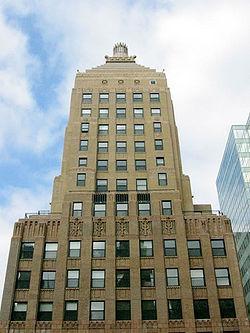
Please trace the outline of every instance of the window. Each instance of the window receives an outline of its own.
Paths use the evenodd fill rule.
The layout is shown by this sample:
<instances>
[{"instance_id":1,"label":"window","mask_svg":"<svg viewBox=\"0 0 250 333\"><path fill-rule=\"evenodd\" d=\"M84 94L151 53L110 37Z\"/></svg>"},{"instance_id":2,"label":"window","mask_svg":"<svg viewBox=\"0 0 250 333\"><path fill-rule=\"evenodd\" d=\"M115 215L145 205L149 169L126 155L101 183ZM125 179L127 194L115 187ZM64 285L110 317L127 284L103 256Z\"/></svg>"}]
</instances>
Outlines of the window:
<instances>
[{"instance_id":1,"label":"window","mask_svg":"<svg viewBox=\"0 0 250 333\"><path fill-rule=\"evenodd\" d=\"M64 318L65 321L77 321L78 317L78 302L76 301L65 301L65 305Z\"/></svg>"},{"instance_id":2,"label":"window","mask_svg":"<svg viewBox=\"0 0 250 333\"><path fill-rule=\"evenodd\" d=\"M105 270L92 270L91 275L91 287L94 288L104 288L105 286Z\"/></svg>"},{"instance_id":3,"label":"window","mask_svg":"<svg viewBox=\"0 0 250 333\"><path fill-rule=\"evenodd\" d=\"M211 240L211 242L212 252L213 256L226 256L226 251L224 241L223 239L213 239L215 240Z\"/></svg>"},{"instance_id":4,"label":"window","mask_svg":"<svg viewBox=\"0 0 250 333\"><path fill-rule=\"evenodd\" d=\"M153 241L151 240L141 240L140 243L140 256L143 257L152 257L153 255Z\"/></svg>"},{"instance_id":5,"label":"window","mask_svg":"<svg viewBox=\"0 0 250 333\"><path fill-rule=\"evenodd\" d=\"M30 280L31 272L29 271L21 271L17 272L16 289L29 289L30 284Z\"/></svg>"},{"instance_id":6,"label":"window","mask_svg":"<svg viewBox=\"0 0 250 333\"><path fill-rule=\"evenodd\" d=\"M116 152L126 152L127 150L127 142L125 141L117 141L116 144Z\"/></svg>"},{"instance_id":7,"label":"window","mask_svg":"<svg viewBox=\"0 0 250 333\"><path fill-rule=\"evenodd\" d=\"M100 93L99 96L99 101L102 102L108 102L109 98L109 94L107 93Z\"/></svg>"},{"instance_id":8,"label":"window","mask_svg":"<svg viewBox=\"0 0 250 333\"><path fill-rule=\"evenodd\" d=\"M79 158L78 165L79 167L86 166L87 166L87 158Z\"/></svg>"},{"instance_id":9,"label":"window","mask_svg":"<svg viewBox=\"0 0 250 333\"><path fill-rule=\"evenodd\" d=\"M156 80L150 80L150 84L156 84Z\"/></svg>"},{"instance_id":10,"label":"window","mask_svg":"<svg viewBox=\"0 0 250 333\"><path fill-rule=\"evenodd\" d=\"M144 133L144 125L142 124L135 124L134 127L134 134L137 135L143 135Z\"/></svg>"},{"instance_id":11,"label":"window","mask_svg":"<svg viewBox=\"0 0 250 333\"><path fill-rule=\"evenodd\" d=\"M81 111L81 115L85 117L92 115L91 114L91 109L82 109Z\"/></svg>"},{"instance_id":12,"label":"window","mask_svg":"<svg viewBox=\"0 0 250 333\"><path fill-rule=\"evenodd\" d=\"M167 268L166 270L166 274L167 286L179 286L179 277L178 268Z\"/></svg>"},{"instance_id":13,"label":"window","mask_svg":"<svg viewBox=\"0 0 250 333\"><path fill-rule=\"evenodd\" d=\"M108 189L108 180L106 179L97 179L96 184L96 191L99 192L106 192Z\"/></svg>"},{"instance_id":14,"label":"window","mask_svg":"<svg viewBox=\"0 0 250 333\"><path fill-rule=\"evenodd\" d=\"M208 300L206 299L198 299L200 300L195 300L193 301L194 309L194 313L195 319L209 319L210 317L208 302Z\"/></svg>"},{"instance_id":15,"label":"window","mask_svg":"<svg viewBox=\"0 0 250 333\"><path fill-rule=\"evenodd\" d=\"M97 170L100 171L107 171L108 169L108 160L97 160Z\"/></svg>"},{"instance_id":16,"label":"window","mask_svg":"<svg viewBox=\"0 0 250 333\"><path fill-rule=\"evenodd\" d=\"M67 273L67 288L78 288L79 286L79 270L68 270Z\"/></svg>"},{"instance_id":17,"label":"window","mask_svg":"<svg viewBox=\"0 0 250 333\"><path fill-rule=\"evenodd\" d=\"M86 174L84 173L78 173L77 176L77 186L85 186L86 178Z\"/></svg>"},{"instance_id":18,"label":"window","mask_svg":"<svg viewBox=\"0 0 250 333\"><path fill-rule=\"evenodd\" d=\"M229 298L227 299L219 299L219 303L221 318L236 318L236 313L235 311L234 300Z\"/></svg>"},{"instance_id":19,"label":"window","mask_svg":"<svg viewBox=\"0 0 250 333\"><path fill-rule=\"evenodd\" d=\"M92 246L92 257L95 258L101 258L105 257L105 253L106 243L105 241L93 241Z\"/></svg>"},{"instance_id":20,"label":"window","mask_svg":"<svg viewBox=\"0 0 250 333\"><path fill-rule=\"evenodd\" d=\"M165 162L164 157L156 157L156 166L164 166L165 164Z\"/></svg>"},{"instance_id":21,"label":"window","mask_svg":"<svg viewBox=\"0 0 250 333\"><path fill-rule=\"evenodd\" d=\"M23 242L21 246L20 257L20 259L32 259L33 257L34 247L35 243L31 242Z\"/></svg>"},{"instance_id":22,"label":"window","mask_svg":"<svg viewBox=\"0 0 250 333\"><path fill-rule=\"evenodd\" d=\"M155 133L162 132L161 122L154 122L153 124L153 128Z\"/></svg>"},{"instance_id":23,"label":"window","mask_svg":"<svg viewBox=\"0 0 250 333\"><path fill-rule=\"evenodd\" d=\"M126 100L126 94L124 93L116 93L116 101L119 102L125 102Z\"/></svg>"},{"instance_id":24,"label":"window","mask_svg":"<svg viewBox=\"0 0 250 333\"><path fill-rule=\"evenodd\" d=\"M126 109L124 108L117 108L116 111L116 118L126 118Z\"/></svg>"},{"instance_id":25,"label":"window","mask_svg":"<svg viewBox=\"0 0 250 333\"><path fill-rule=\"evenodd\" d=\"M56 259L57 255L58 243L46 243L45 246L44 258L47 259Z\"/></svg>"},{"instance_id":26,"label":"window","mask_svg":"<svg viewBox=\"0 0 250 333\"><path fill-rule=\"evenodd\" d=\"M139 201L138 206L138 215L140 216L151 215L151 208L150 203L140 203Z\"/></svg>"},{"instance_id":27,"label":"window","mask_svg":"<svg viewBox=\"0 0 250 333\"><path fill-rule=\"evenodd\" d=\"M42 274L41 285L41 289L54 289L55 287L55 278L56 272L54 271L43 271Z\"/></svg>"},{"instance_id":28,"label":"window","mask_svg":"<svg viewBox=\"0 0 250 333\"><path fill-rule=\"evenodd\" d=\"M82 208L83 206L82 202L75 202L73 203L72 212L72 216L75 217L81 217L82 215Z\"/></svg>"},{"instance_id":29,"label":"window","mask_svg":"<svg viewBox=\"0 0 250 333\"><path fill-rule=\"evenodd\" d=\"M145 171L146 169L146 160L135 160L135 170L140 171Z\"/></svg>"},{"instance_id":30,"label":"window","mask_svg":"<svg viewBox=\"0 0 250 333\"><path fill-rule=\"evenodd\" d=\"M117 179L116 182L116 191L127 191L128 187L127 186L127 179Z\"/></svg>"},{"instance_id":31,"label":"window","mask_svg":"<svg viewBox=\"0 0 250 333\"><path fill-rule=\"evenodd\" d=\"M116 216L128 216L128 203L116 203Z\"/></svg>"},{"instance_id":32,"label":"window","mask_svg":"<svg viewBox=\"0 0 250 333\"><path fill-rule=\"evenodd\" d=\"M216 270L215 268L215 273L217 286L230 286L230 277L228 268L217 268Z\"/></svg>"},{"instance_id":33,"label":"window","mask_svg":"<svg viewBox=\"0 0 250 333\"><path fill-rule=\"evenodd\" d=\"M167 256L177 256L176 240L174 239L165 239L164 242L164 255Z\"/></svg>"},{"instance_id":34,"label":"window","mask_svg":"<svg viewBox=\"0 0 250 333\"><path fill-rule=\"evenodd\" d=\"M163 140L161 139L155 139L155 150L163 150Z\"/></svg>"},{"instance_id":35,"label":"window","mask_svg":"<svg viewBox=\"0 0 250 333\"><path fill-rule=\"evenodd\" d=\"M128 257L130 256L129 241L130 240L123 240L121 241L116 241L116 257Z\"/></svg>"},{"instance_id":36,"label":"window","mask_svg":"<svg viewBox=\"0 0 250 333\"><path fill-rule=\"evenodd\" d=\"M200 241L198 240L189 240L187 241L188 249L188 253L190 257L197 257L202 256L201 247Z\"/></svg>"},{"instance_id":37,"label":"window","mask_svg":"<svg viewBox=\"0 0 250 333\"><path fill-rule=\"evenodd\" d=\"M162 201L162 215L172 215L172 202L169 200L166 200Z\"/></svg>"},{"instance_id":38,"label":"window","mask_svg":"<svg viewBox=\"0 0 250 333\"><path fill-rule=\"evenodd\" d=\"M109 116L109 109L105 108L101 108L100 110L99 108L99 118L108 118Z\"/></svg>"},{"instance_id":39,"label":"window","mask_svg":"<svg viewBox=\"0 0 250 333\"><path fill-rule=\"evenodd\" d=\"M89 132L89 123L82 123L81 125L81 129L82 133L86 133Z\"/></svg>"},{"instance_id":40,"label":"window","mask_svg":"<svg viewBox=\"0 0 250 333\"><path fill-rule=\"evenodd\" d=\"M134 118L143 118L144 116L144 110L141 108L134 108L133 110Z\"/></svg>"},{"instance_id":41,"label":"window","mask_svg":"<svg viewBox=\"0 0 250 333\"><path fill-rule=\"evenodd\" d=\"M109 131L109 125L105 124L102 124L98 126L98 134L101 135L107 135Z\"/></svg>"},{"instance_id":42,"label":"window","mask_svg":"<svg viewBox=\"0 0 250 333\"><path fill-rule=\"evenodd\" d=\"M169 299L168 302L168 319L171 320L175 320L182 319L182 311L181 300L179 299Z\"/></svg>"},{"instance_id":43,"label":"window","mask_svg":"<svg viewBox=\"0 0 250 333\"><path fill-rule=\"evenodd\" d=\"M69 257L73 257L72 258L76 257L80 257L81 245L81 241L69 241L69 254L68 252Z\"/></svg>"},{"instance_id":44,"label":"window","mask_svg":"<svg viewBox=\"0 0 250 333\"><path fill-rule=\"evenodd\" d=\"M154 287L155 285L155 280L154 269L141 269L140 273L141 279L141 287Z\"/></svg>"},{"instance_id":45,"label":"window","mask_svg":"<svg viewBox=\"0 0 250 333\"><path fill-rule=\"evenodd\" d=\"M102 152L103 153L108 152L108 142L104 141L106 142L98 142L98 152Z\"/></svg>"},{"instance_id":46,"label":"window","mask_svg":"<svg viewBox=\"0 0 250 333\"><path fill-rule=\"evenodd\" d=\"M80 143L80 150L83 151L87 151L88 149L88 140L81 140Z\"/></svg>"},{"instance_id":47,"label":"window","mask_svg":"<svg viewBox=\"0 0 250 333\"><path fill-rule=\"evenodd\" d=\"M130 301L128 300L123 300L121 301L116 301L116 320L131 320L131 308Z\"/></svg>"},{"instance_id":48,"label":"window","mask_svg":"<svg viewBox=\"0 0 250 333\"><path fill-rule=\"evenodd\" d=\"M126 125L124 124L120 124L116 125L116 134L120 135L125 134L126 134Z\"/></svg>"},{"instance_id":49,"label":"window","mask_svg":"<svg viewBox=\"0 0 250 333\"><path fill-rule=\"evenodd\" d=\"M154 116L160 116L161 114L161 109L159 108L151 108L151 115Z\"/></svg>"},{"instance_id":50,"label":"window","mask_svg":"<svg viewBox=\"0 0 250 333\"><path fill-rule=\"evenodd\" d=\"M167 184L167 174L165 173L158 173L158 185L162 186L166 186Z\"/></svg>"},{"instance_id":51,"label":"window","mask_svg":"<svg viewBox=\"0 0 250 333\"><path fill-rule=\"evenodd\" d=\"M147 189L147 179L136 179L136 190L139 191L146 191Z\"/></svg>"},{"instance_id":52,"label":"window","mask_svg":"<svg viewBox=\"0 0 250 333\"><path fill-rule=\"evenodd\" d=\"M104 320L105 318L105 305L104 301L91 301L90 312L90 320Z\"/></svg>"},{"instance_id":53,"label":"window","mask_svg":"<svg viewBox=\"0 0 250 333\"><path fill-rule=\"evenodd\" d=\"M153 101L159 101L160 99L159 93L150 93L150 100Z\"/></svg>"},{"instance_id":54,"label":"window","mask_svg":"<svg viewBox=\"0 0 250 333\"><path fill-rule=\"evenodd\" d=\"M128 269L117 269L116 272L116 287L119 288L126 288L130 287L130 270Z\"/></svg>"},{"instance_id":55,"label":"window","mask_svg":"<svg viewBox=\"0 0 250 333\"><path fill-rule=\"evenodd\" d=\"M191 281L192 288L193 287L203 287L205 286L205 282L204 271L203 269L190 269Z\"/></svg>"},{"instance_id":56,"label":"window","mask_svg":"<svg viewBox=\"0 0 250 333\"><path fill-rule=\"evenodd\" d=\"M12 312L11 320L14 321L24 321L26 320L27 306L27 302L14 302Z\"/></svg>"},{"instance_id":57,"label":"window","mask_svg":"<svg viewBox=\"0 0 250 333\"><path fill-rule=\"evenodd\" d=\"M52 316L53 304L52 302L40 302L39 304L37 318L38 321L50 321L52 320Z\"/></svg>"},{"instance_id":58,"label":"window","mask_svg":"<svg viewBox=\"0 0 250 333\"><path fill-rule=\"evenodd\" d=\"M127 169L127 160L116 160L116 170L119 171L126 171Z\"/></svg>"},{"instance_id":59,"label":"window","mask_svg":"<svg viewBox=\"0 0 250 333\"><path fill-rule=\"evenodd\" d=\"M141 305L142 311L142 320L156 320L157 318L156 301L154 300L143 300Z\"/></svg>"},{"instance_id":60,"label":"window","mask_svg":"<svg viewBox=\"0 0 250 333\"><path fill-rule=\"evenodd\" d=\"M135 144L135 152L145 152L145 142L143 141L135 141L134 146Z\"/></svg>"},{"instance_id":61,"label":"window","mask_svg":"<svg viewBox=\"0 0 250 333\"><path fill-rule=\"evenodd\" d=\"M143 96L142 93L133 93L133 101L135 102L139 102L143 100Z\"/></svg>"},{"instance_id":62,"label":"window","mask_svg":"<svg viewBox=\"0 0 250 333\"><path fill-rule=\"evenodd\" d=\"M106 206L105 202L104 204L100 204L96 203L94 205L94 216L97 217L105 217L106 215Z\"/></svg>"},{"instance_id":63,"label":"window","mask_svg":"<svg viewBox=\"0 0 250 333\"><path fill-rule=\"evenodd\" d=\"M92 93L83 93L82 98L84 103L85 102L91 102L92 100Z\"/></svg>"}]
</instances>

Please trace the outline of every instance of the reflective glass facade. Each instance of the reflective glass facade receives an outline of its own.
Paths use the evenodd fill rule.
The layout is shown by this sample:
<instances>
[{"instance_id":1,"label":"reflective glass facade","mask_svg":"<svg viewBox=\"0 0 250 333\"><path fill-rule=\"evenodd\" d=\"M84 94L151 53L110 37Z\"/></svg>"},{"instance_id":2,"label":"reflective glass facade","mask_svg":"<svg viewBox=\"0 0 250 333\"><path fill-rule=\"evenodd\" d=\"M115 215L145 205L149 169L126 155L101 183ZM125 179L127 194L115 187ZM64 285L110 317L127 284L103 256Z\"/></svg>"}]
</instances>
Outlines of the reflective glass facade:
<instances>
[{"instance_id":1,"label":"reflective glass facade","mask_svg":"<svg viewBox=\"0 0 250 333\"><path fill-rule=\"evenodd\" d=\"M243 284L249 316L250 318L250 115L246 125L236 125L232 126L228 139L221 164L216 183L220 205L222 212L228 216L231 220L236 242L237 249Z\"/></svg>"}]
</instances>

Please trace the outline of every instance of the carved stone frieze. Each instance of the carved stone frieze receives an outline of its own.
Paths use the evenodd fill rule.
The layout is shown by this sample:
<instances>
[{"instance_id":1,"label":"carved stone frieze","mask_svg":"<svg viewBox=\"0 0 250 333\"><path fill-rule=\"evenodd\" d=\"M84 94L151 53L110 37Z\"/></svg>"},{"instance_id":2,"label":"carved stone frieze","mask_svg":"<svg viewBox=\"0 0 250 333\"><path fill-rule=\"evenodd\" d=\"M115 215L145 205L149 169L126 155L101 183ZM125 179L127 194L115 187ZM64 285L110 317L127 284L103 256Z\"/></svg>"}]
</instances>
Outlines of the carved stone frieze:
<instances>
[{"instance_id":1,"label":"carved stone frieze","mask_svg":"<svg viewBox=\"0 0 250 333\"><path fill-rule=\"evenodd\" d=\"M197 320L196 321L196 327L211 327L211 319L199 319Z\"/></svg>"},{"instance_id":2,"label":"carved stone frieze","mask_svg":"<svg viewBox=\"0 0 250 333\"><path fill-rule=\"evenodd\" d=\"M102 236L106 234L106 223L100 219L101 220L94 221L93 228L93 236L101 237Z\"/></svg>"},{"instance_id":3,"label":"carved stone frieze","mask_svg":"<svg viewBox=\"0 0 250 333\"><path fill-rule=\"evenodd\" d=\"M143 322L143 327L144 327L148 328L153 329L158 327L158 325L157 321L152 320L148 320Z\"/></svg>"},{"instance_id":4,"label":"carved stone frieze","mask_svg":"<svg viewBox=\"0 0 250 333\"><path fill-rule=\"evenodd\" d=\"M82 221L77 218L76 218L71 222L70 223L69 232L69 236L76 237L82 236L83 234L83 221Z\"/></svg>"},{"instance_id":5,"label":"carved stone frieze","mask_svg":"<svg viewBox=\"0 0 250 333\"><path fill-rule=\"evenodd\" d=\"M117 236L121 236L121 237L125 236L129 234L129 222L123 219L121 219L116 221L116 234Z\"/></svg>"},{"instance_id":6,"label":"carved stone frieze","mask_svg":"<svg viewBox=\"0 0 250 333\"><path fill-rule=\"evenodd\" d=\"M50 329L52 327L52 323L48 321L37 321L36 326L38 329Z\"/></svg>"},{"instance_id":7,"label":"carved stone frieze","mask_svg":"<svg viewBox=\"0 0 250 333\"><path fill-rule=\"evenodd\" d=\"M11 321L9 325L10 328L15 329L24 329L25 327L25 321Z\"/></svg>"},{"instance_id":8,"label":"carved stone frieze","mask_svg":"<svg viewBox=\"0 0 250 333\"><path fill-rule=\"evenodd\" d=\"M73 329L78 327L78 322L76 321L64 321L62 325L63 328L69 329Z\"/></svg>"},{"instance_id":9,"label":"carved stone frieze","mask_svg":"<svg viewBox=\"0 0 250 333\"><path fill-rule=\"evenodd\" d=\"M174 327L179 328L185 327L184 326L184 321L182 320L170 320L168 321L169 327L173 328L171 327L176 328Z\"/></svg>"},{"instance_id":10,"label":"carved stone frieze","mask_svg":"<svg viewBox=\"0 0 250 333\"><path fill-rule=\"evenodd\" d=\"M89 324L89 328L98 328L96 329L100 328L104 328L105 326L105 322L103 321L91 321Z\"/></svg>"},{"instance_id":11,"label":"carved stone frieze","mask_svg":"<svg viewBox=\"0 0 250 333\"><path fill-rule=\"evenodd\" d=\"M13 236L16 237L22 237L23 232L23 228L24 224L20 222L16 222L14 226L14 231Z\"/></svg>"},{"instance_id":12,"label":"carved stone frieze","mask_svg":"<svg viewBox=\"0 0 250 333\"><path fill-rule=\"evenodd\" d=\"M129 321L125 321L125 320L123 321L116 321L115 328L122 329L126 329L131 327L131 322Z\"/></svg>"},{"instance_id":13,"label":"carved stone frieze","mask_svg":"<svg viewBox=\"0 0 250 333\"><path fill-rule=\"evenodd\" d=\"M152 235L152 221L151 221L146 218L142 219L144 220L139 220L139 229L140 235L145 236Z\"/></svg>"},{"instance_id":14,"label":"carved stone frieze","mask_svg":"<svg viewBox=\"0 0 250 333\"><path fill-rule=\"evenodd\" d=\"M170 218L165 218L167 219L163 219L161 220L162 228L162 234L165 235L171 235L176 233L176 224L175 220Z\"/></svg>"},{"instance_id":15,"label":"carved stone frieze","mask_svg":"<svg viewBox=\"0 0 250 333\"><path fill-rule=\"evenodd\" d=\"M238 327L238 319L236 318L226 318L222 319L223 328L224 327Z\"/></svg>"}]
</instances>

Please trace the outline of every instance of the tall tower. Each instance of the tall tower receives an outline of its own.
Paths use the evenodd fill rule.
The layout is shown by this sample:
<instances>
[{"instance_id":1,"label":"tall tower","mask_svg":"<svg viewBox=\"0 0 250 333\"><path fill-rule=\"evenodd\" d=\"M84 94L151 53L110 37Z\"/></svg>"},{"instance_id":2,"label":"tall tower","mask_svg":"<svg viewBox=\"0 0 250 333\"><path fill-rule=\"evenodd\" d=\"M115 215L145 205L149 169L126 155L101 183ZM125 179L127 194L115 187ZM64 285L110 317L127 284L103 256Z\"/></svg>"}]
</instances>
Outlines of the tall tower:
<instances>
[{"instance_id":1,"label":"tall tower","mask_svg":"<svg viewBox=\"0 0 250 333\"><path fill-rule=\"evenodd\" d=\"M233 231L235 234L236 246L242 278L243 288L247 305L249 319L250 317L250 115L246 125L233 125L231 128L221 164L217 179L217 190L221 209L231 219Z\"/></svg>"},{"instance_id":2,"label":"tall tower","mask_svg":"<svg viewBox=\"0 0 250 333\"><path fill-rule=\"evenodd\" d=\"M115 45L112 57L107 56L105 64L82 73L77 73L72 94L69 121L66 130L61 175L55 178L52 199L52 211L46 215L38 214L28 215L15 224L6 276L1 315L4 332L81 332L222 332L231 331L248 333L249 327L231 227L228 218L212 213L210 205L193 205L189 179L182 171L177 131L174 118L173 107L165 74L135 63L135 56L129 56L127 46L121 43Z\"/></svg>"}]
</instances>

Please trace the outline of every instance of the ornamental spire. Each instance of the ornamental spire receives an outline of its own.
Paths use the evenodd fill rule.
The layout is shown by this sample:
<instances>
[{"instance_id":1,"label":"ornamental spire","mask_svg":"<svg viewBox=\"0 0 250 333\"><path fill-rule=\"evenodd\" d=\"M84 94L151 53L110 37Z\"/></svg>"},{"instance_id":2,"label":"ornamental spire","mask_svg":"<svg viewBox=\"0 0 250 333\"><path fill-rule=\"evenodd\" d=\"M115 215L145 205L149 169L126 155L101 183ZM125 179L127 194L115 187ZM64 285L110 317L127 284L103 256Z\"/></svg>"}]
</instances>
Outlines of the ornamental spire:
<instances>
[{"instance_id":1,"label":"ornamental spire","mask_svg":"<svg viewBox=\"0 0 250 333\"><path fill-rule=\"evenodd\" d=\"M128 53L128 48L126 44L121 42L116 44L115 45L113 48L113 55L112 57L106 56L105 55L106 63L115 62L133 62L134 64L136 56L129 56Z\"/></svg>"}]
</instances>

